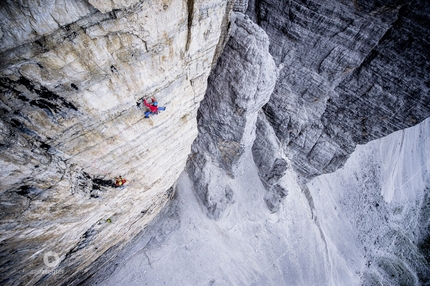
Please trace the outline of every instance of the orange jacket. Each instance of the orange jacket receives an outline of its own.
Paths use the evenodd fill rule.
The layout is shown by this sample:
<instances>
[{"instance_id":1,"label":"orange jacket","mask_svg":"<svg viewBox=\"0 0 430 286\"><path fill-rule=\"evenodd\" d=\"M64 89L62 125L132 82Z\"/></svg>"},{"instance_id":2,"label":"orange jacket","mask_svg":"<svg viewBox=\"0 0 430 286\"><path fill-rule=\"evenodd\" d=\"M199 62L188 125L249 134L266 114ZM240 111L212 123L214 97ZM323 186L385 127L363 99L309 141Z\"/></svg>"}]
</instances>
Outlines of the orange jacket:
<instances>
[{"instance_id":1,"label":"orange jacket","mask_svg":"<svg viewBox=\"0 0 430 286\"><path fill-rule=\"evenodd\" d=\"M117 178L115 184L117 185L115 186L120 186L124 185L127 181L125 179L121 178Z\"/></svg>"}]
</instances>

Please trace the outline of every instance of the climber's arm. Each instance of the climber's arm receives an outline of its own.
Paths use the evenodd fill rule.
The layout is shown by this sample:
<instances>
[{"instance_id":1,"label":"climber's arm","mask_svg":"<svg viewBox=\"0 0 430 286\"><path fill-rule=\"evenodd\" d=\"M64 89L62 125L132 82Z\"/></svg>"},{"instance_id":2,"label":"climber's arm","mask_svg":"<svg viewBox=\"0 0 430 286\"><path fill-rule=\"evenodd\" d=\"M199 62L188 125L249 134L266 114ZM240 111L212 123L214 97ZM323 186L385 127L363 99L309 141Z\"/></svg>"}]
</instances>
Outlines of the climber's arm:
<instances>
[{"instance_id":1,"label":"climber's arm","mask_svg":"<svg viewBox=\"0 0 430 286\"><path fill-rule=\"evenodd\" d=\"M151 107L151 105L147 103L146 99L144 99L143 102L145 106L150 107Z\"/></svg>"}]
</instances>

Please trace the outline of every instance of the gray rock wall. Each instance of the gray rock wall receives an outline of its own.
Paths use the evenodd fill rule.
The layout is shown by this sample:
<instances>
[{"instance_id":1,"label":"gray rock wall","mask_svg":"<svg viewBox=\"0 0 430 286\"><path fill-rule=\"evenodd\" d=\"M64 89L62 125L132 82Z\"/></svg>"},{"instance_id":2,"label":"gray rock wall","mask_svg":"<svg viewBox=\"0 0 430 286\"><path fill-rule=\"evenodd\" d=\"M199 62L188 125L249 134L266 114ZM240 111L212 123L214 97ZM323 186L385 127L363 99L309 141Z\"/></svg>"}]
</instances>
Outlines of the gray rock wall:
<instances>
[{"instance_id":1,"label":"gray rock wall","mask_svg":"<svg viewBox=\"0 0 430 286\"><path fill-rule=\"evenodd\" d=\"M235 13L230 36L216 67L212 72L208 81L208 88L199 108L198 119L199 134L193 145L187 169L194 183L194 188L200 200L206 206L208 215L213 218L218 219L229 204L234 202L234 191L228 184L228 177L234 177L243 154L251 149L255 136L256 122L259 109L267 102L273 89L276 78L277 72L274 62L268 51L269 42L266 34L254 23L241 13Z\"/></svg>"},{"instance_id":2,"label":"gray rock wall","mask_svg":"<svg viewBox=\"0 0 430 286\"><path fill-rule=\"evenodd\" d=\"M427 1L297 1L263 1L249 1L247 14L266 31L270 39L270 52L281 70L271 99L264 109L295 169L305 177L311 177L336 170L343 164L357 144L361 144L418 123L430 115L428 74L430 53L428 41L430 6Z\"/></svg>"}]
</instances>

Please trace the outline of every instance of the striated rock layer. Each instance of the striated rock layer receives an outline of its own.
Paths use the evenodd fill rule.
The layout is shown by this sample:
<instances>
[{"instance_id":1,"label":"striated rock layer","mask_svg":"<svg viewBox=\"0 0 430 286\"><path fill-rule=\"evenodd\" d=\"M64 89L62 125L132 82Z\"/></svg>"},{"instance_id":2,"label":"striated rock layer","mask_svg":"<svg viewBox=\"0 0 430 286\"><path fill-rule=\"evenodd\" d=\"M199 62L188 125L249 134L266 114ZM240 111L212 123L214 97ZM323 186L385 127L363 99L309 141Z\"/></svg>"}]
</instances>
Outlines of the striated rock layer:
<instances>
[{"instance_id":1,"label":"striated rock layer","mask_svg":"<svg viewBox=\"0 0 430 286\"><path fill-rule=\"evenodd\" d=\"M304 177L308 178L333 171L342 166L357 144L362 144L416 124L430 116L429 75L430 66L429 25L430 6L428 1L417 0L413 1L330 1L298 0L275 1L269 0L250 0L246 13L267 32L270 40L270 52L281 71L274 92L264 110L294 168Z\"/></svg>"},{"instance_id":2,"label":"striated rock layer","mask_svg":"<svg viewBox=\"0 0 430 286\"><path fill-rule=\"evenodd\" d=\"M223 1L91 1L5 1L1 8L0 61L0 150L1 220L0 269L1 284L61 284L78 283L83 275L103 264L102 259L91 265L101 254L114 250L133 237L153 218L172 195L171 187L184 167L191 145L197 134L196 121L197 108L206 90L206 81L213 64L225 41L231 3ZM143 97L154 97L168 110L148 119L143 118L144 106L140 103ZM114 188L113 179L121 174L128 182L124 189Z\"/></svg>"}]
</instances>

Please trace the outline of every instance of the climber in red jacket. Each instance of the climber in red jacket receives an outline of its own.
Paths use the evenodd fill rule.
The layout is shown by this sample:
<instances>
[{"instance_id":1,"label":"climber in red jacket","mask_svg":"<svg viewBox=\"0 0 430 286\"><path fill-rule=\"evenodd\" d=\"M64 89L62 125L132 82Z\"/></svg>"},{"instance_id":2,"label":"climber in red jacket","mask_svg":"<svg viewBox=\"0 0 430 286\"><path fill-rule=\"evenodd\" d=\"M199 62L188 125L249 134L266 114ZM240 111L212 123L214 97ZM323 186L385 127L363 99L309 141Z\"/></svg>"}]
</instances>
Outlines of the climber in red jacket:
<instances>
[{"instance_id":1,"label":"climber in red jacket","mask_svg":"<svg viewBox=\"0 0 430 286\"><path fill-rule=\"evenodd\" d=\"M154 114L158 114L158 111L161 110L165 110L165 107L158 107L158 102L153 98L151 98L152 102L150 105L144 98L143 103L151 110L145 112L145 118L149 118L149 115Z\"/></svg>"}]
</instances>

